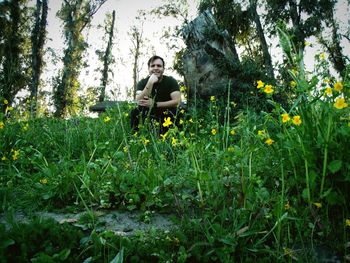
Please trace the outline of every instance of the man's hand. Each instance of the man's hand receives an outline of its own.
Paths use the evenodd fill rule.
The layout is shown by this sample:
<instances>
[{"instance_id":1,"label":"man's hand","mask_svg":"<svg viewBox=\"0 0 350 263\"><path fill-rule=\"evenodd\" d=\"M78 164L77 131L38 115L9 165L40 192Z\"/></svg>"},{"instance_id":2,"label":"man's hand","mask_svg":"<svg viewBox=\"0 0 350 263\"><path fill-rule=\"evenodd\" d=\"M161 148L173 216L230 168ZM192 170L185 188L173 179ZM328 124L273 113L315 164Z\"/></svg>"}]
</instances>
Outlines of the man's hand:
<instances>
[{"instance_id":1,"label":"man's hand","mask_svg":"<svg viewBox=\"0 0 350 263\"><path fill-rule=\"evenodd\" d=\"M138 103L139 106L148 107L148 108L152 107L154 102L153 103L153 99L146 96L144 96L144 98L139 100Z\"/></svg>"},{"instance_id":2,"label":"man's hand","mask_svg":"<svg viewBox=\"0 0 350 263\"><path fill-rule=\"evenodd\" d=\"M152 74L149 79L148 82L153 85L153 84L157 83L159 79L158 78L155 74Z\"/></svg>"}]
</instances>

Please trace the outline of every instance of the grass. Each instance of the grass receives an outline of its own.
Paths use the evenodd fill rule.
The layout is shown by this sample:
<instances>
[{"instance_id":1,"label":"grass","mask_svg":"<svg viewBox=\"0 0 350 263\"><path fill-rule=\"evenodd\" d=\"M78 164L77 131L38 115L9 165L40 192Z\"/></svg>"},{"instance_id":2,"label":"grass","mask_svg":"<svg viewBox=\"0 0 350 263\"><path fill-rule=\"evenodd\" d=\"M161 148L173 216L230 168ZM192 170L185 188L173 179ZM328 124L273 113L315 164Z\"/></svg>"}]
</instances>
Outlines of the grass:
<instances>
[{"instance_id":1,"label":"grass","mask_svg":"<svg viewBox=\"0 0 350 263\"><path fill-rule=\"evenodd\" d=\"M128 127L130 106L126 104L109 111L95 119L84 117L62 120L50 118L33 119L3 118L0 133L0 175L0 199L2 212L18 209L37 210L52 210L76 207L87 211L87 217L92 214L91 207L176 213L179 229L167 233L155 232L143 233L131 238L119 237L108 231L100 232L92 231L82 239L81 233L73 233L71 239L80 238L80 243L59 244L47 249L18 237L21 229L1 230L6 237L0 247L1 254L6 260L14 248L19 245L34 252L22 256L28 260L65 260L71 253L77 256L79 262L108 262L122 258L128 262L172 261L177 262L204 262L297 261L312 262L320 258L323 250L344 259L348 255L349 229L350 134L349 103L350 83L347 78L341 81L319 72L327 64L321 61L319 71L312 75L304 72L302 66L290 73L295 82L290 109L284 109L274 98L273 93L282 92L277 85L271 94L264 83L258 90L273 107L273 111L257 113L249 109L237 110L236 105L229 100L221 101L213 97L205 110L190 109L183 119L182 128L172 126L166 135L159 136L157 124L145 124L136 135L132 135ZM41 223L34 221L27 228L39 229L53 222ZM53 231L61 226L50 226Z\"/></svg>"}]
</instances>

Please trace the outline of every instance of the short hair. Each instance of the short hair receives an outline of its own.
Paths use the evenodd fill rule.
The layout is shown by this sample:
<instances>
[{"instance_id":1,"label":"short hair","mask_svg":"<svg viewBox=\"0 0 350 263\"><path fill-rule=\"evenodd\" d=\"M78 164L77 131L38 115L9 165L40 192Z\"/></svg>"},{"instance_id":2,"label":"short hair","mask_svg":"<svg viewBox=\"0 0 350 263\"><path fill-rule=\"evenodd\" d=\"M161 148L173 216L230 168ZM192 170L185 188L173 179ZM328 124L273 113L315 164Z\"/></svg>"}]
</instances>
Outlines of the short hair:
<instances>
[{"instance_id":1,"label":"short hair","mask_svg":"<svg viewBox=\"0 0 350 263\"><path fill-rule=\"evenodd\" d=\"M163 58L159 56L155 55L153 56L149 59L147 64L149 68L150 66L150 64L157 59L160 59L163 63L163 67L165 67L165 63Z\"/></svg>"}]
</instances>

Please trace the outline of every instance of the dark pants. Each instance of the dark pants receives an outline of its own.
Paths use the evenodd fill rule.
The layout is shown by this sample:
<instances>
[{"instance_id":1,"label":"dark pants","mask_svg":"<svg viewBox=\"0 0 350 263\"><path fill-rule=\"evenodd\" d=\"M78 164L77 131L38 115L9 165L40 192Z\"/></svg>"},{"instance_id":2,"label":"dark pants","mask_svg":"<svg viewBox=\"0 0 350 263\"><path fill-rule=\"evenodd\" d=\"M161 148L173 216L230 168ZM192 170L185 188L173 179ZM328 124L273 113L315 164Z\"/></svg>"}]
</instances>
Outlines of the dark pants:
<instances>
[{"instance_id":1,"label":"dark pants","mask_svg":"<svg viewBox=\"0 0 350 263\"><path fill-rule=\"evenodd\" d=\"M152 109L150 112L149 108L139 106L131 111L131 128L133 132L137 132L139 129L139 124L143 124L145 120L145 119L150 118L148 119L153 120L159 123L159 130L160 134L163 134L167 132L170 127L163 127L164 119L170 117L171 121L175 126L175 118L177 110L177 108L160 108Z\"/></svg>"}]
</instances>

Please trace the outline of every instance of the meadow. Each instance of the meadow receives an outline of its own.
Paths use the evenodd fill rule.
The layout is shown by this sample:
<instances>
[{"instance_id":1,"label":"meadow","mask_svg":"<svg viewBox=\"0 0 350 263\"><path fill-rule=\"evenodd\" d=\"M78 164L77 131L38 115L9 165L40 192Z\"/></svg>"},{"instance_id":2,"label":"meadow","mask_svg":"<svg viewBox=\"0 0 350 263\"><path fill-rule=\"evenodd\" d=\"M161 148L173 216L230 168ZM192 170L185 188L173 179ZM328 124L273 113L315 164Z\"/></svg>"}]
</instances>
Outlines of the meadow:
<instances>
[{"instance_id":1,"label":"meadow","mask_svg":"<svg viewBox=\"0 0 350 263\"><path fill-rule=\"evenodd\" d=\"M257 80L254 84L254 95L271 105L271 110L258 112L248 107L242 107L230 99L222 100L214 96L202 107L193 106L178 116L178 127L169 120L164 124L170 128L166 134L158 134L159 124L146 122L135 135L129 128L129 113L133 105L126 103L111 109L96 118L78 117L68 119L44 118L31 119L9 107L0 122L0 191L1 213L7 215L10 228L0 225L0 262L257 262L318 262L332 258L345 262L350 259L350 158L350 109L349 105L350 79L340 80L330 74L322 57L314 73L305 72L301 63L289 72L293 80L289 85L293 91L288 98L290 106L285 108L273 98L275 93L283 93L282 87ZM177 227L170 231L148 231L129 237L119 236L110 231L97 231L95 221L95 210L113 210L142 211L142 220L151 221L154 213L171 214ZM81 219L91 223L86 231L74 227L68 223L62 224L34 217L27 223L19 223L10 215L19 210L31 215L32 211L86 211L86 216Z\"/></svg>"}]
</instances>

